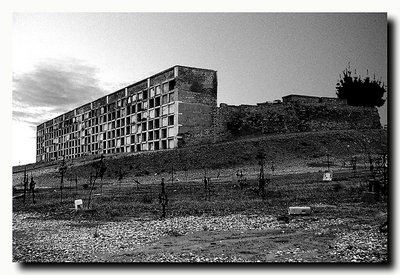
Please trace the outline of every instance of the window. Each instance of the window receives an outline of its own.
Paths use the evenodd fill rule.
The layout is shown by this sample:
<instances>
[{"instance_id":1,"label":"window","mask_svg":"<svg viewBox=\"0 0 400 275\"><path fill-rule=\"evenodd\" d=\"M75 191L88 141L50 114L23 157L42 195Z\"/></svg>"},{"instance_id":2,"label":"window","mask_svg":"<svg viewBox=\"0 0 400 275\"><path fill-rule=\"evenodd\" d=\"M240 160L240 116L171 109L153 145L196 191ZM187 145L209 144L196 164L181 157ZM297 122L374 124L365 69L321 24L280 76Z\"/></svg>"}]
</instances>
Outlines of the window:
<instances>
[{"instance_id":1,"label":"window","mask_svg":"<svg viewBox=\"0 0 400 275\"><path fill-rule=\"evenodd\" d=\"M153 131L149 131L151 132L148 132L148 139L149 141L153 140Z\"/></svg>"},{"instance_id":2,"label":"window","mask_svg":"<svg viewBox=\"0 0 400 275\"><path fill-rule=\"evenodd\" d=\"M168 113L168 106L162 106L162 115L167 115Z\"/></svg>"},{"instance_id":3,"label":"window","mask_svg":"<svg viewBox=\"0 0 400 275\"><path fill-rule=\"evenodd\" d=\"M155 100L155 106L157 107L161 105L161 97L156 97Z\"/></svg>"},{"instance_id":4,"label":"window","mask_svg":"<svg viewBox=\"0 0 400 275\"><path fill-rule=\"evenodd\" d=\"M142 133L142 141L146 141L146 133Z\"/></svg>"},{"instance_id":5,"label":"window","mask_svg":"<svg viewBox=\"0 0 400 275\"><path fill-rule=\"evenodd\" d=\"M154 97L155 95L155 91L154 87L150 89L150 98Z\"/></svg>"},{"instance_id":6,"label":"window","mask_svg":"<svg viewBox=\"0 0 400 275\"><path fill-rule=\"evenodd\" d=\"M173 137L175 134L175 130L172 126L171 128L168 128L168 137Z\"/></svg>"},{"instance_id":7,"label":"window","mask_svg":"<svg viewBox=\"0 0 400 275\"><path fill-rule=\"evenodd\" d=\"M165 129L161 129L161 138L166 138L167 136L167 128L163 128Z\"/></svg>"},{"instance_id":8,"label":"window","mask_svg":"<svg viewBox=\"0 0 400 275\"><path fill-rule=\"evenodd\" d=\"M171 126L169 125L174 125L174 115L172 115L168 117L168 125Z\"/></svg>"},{"instance_id":9,"label":"window","mask_svg":"<svg viewBox=\"0 0 400 275\"><path fill-rule=\"evenodd\" d=\"M160 119L155 119L154 122L154 126L155 128L159 128L160 126Z\"/></svg>"},{"instance_id":10,"label":"window","mask_svg":"<svg viewBox=\"0 0 400 275\"><path fill-rule=\"evenodd\" d=\"M175 99L174 93L172 92L173 93L169 93L169 102L173 102Z\"/></svg>"},{"instance_id":11,"label":"window","mask_svg":"<svg viewBox=\"0 0 400 275\"><path fill-rule=\"evenodd\" d=\"M175 140L171 139L169 140L168 141L168 146L171 150L172 149L176 146L174 146L174 141Z\"/></svg>"},{"instance_id":12,"label":"window","mask_svg":"<svg viewBox=\"0 0 400 275\"><path fill-rule=\"evenodd\" d=\"M168 83L164 83L163 86L163 93L167 93L169 90L169 83L167 82Z\"/></svg>"},{"instance_id":13,"label":"window","mask_svg":"<svg viewBox=\"0 0 400 275\"><path fill-rule=\"evenodd\" d=\"M163 117L162 120L162 126L167 126L168 124L168 117Z\"/></svg>"},{"instance_id":14,"label":"window","mask_svg":"<svg viewBox=\"0 0 400 275\"><path fill-rule=\"evenodd\" d=\"M153 129L154 125L154 121L149 121L148 124L148 129L151 130Z\"/></svg>"},{"instance_id":15,"label":"window","mask_svg":"<svg viewBox=\"0 0 400 275\"><path fill-rule=\"evenodd\" d=\"M149 107L152 108L154 107L155 101L153 98L149 100Z\"/></svg>"},{"instance_id":16,"label":"window","mask_svg":"<svg viewBox=\"0 0 400 275\"><path fill-rule=\"evenodd\" d=\"M145 101L148 97L148 90L143 90L143 98Z\"/></svg>"},{"instance_id":17,"label":"window","mask_svg":"<svg viewBox=\"0 0 400 275\"><path fill-rule=\"evenodd\" d=\"M163 95L162 98L162 104L164 104L168 103L168 95Z\"/></svg>"},{"instance_id":18,"label":"window","mask_svg":"<svg viewBox=\"0 0 400 275\"><path fill-rule=\"evenodd\" d=\"M149 118L152 119L155 117L155 111L154 110L150 110L149 113Z\"/></svg>"},{"instance_id":19,"label":"window","mask_svg":"<svg viewBox=\"0 0 400 275\"><path fill-rule=\"evenodd\" d=\"M158 109L155 109L155 117L159 117L160 115L160 108L156 108Z\"/></svg>"},{"instance_id":20,"label":"window","mask_svg":"<svg viewBox=\"0 0 400 275\"><path fill-rule=\"evenodd\" d=\"M175 89L175 79L174 79L170 81L169 84L169 90L171 90Z\"/></svg>"},{"instance_id":21,"label":"window","mask_svg":"<svg viewBox=\"0 0 400 275\"><path fill-rule=\"evenodd\" d=\"M175 104L172 104L168 106L169 112L169 114L173 114L175 110Z\"/></svg>"},{"instance_id":22,"label":"window","mask_svg":"<svg viewBox=\"0 0 400 275\"><path fill-rule=\"evenodd\" d=\"M146 131L147 129L147 124L148 123L144 122L142 124L142 131Z\"/></svg>"}]
</instances>

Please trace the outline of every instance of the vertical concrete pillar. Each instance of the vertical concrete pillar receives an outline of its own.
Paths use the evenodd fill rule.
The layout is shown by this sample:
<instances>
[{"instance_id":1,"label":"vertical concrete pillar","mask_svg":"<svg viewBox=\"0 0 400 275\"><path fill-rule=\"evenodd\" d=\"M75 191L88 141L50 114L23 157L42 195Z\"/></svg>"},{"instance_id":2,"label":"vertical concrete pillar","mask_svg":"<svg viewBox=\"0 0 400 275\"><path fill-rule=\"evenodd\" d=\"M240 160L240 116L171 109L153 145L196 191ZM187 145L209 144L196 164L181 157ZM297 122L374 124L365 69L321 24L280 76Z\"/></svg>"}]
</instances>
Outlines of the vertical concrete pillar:
<instances>
[{"instance_id":1,"label":"vertical concrete pillar","mask_svg":"<svg viewBox=\"0 0 400 275\"><path fill-rule=\"evenodd\" d=\"M175 78L178 77L179 66L175 66L174 69L174 76Z\"/></svg>"}]
</instances>

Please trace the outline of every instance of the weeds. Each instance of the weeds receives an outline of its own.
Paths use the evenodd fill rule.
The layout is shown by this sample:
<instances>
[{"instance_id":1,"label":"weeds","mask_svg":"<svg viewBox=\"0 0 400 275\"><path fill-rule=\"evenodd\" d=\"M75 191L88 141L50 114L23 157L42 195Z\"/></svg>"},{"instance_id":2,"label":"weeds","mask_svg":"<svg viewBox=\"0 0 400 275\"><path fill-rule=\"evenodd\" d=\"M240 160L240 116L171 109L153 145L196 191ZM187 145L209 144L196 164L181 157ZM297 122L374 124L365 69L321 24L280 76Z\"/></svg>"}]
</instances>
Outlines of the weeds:
<instances>
[{"instance_id":1,"label":"weeds","mask_svg":"<svg viewBox=\"0 0 400 275\"><path fill-rule=\"evenodd\" d=\"M212 200L204 200L204 183L201 181L176 184L172 187L168 185L165 190L168 194L168 217L186 216L191 215L195 216L206 215L220 216L230 214L266 214L287 213L287 206L318 203L337 204L344 202L360 202L359 196L367 187L358 185L360 178L351 178L352 171L334 174L340 181L330 182L322 182L320 173L297 174L273 177L271 183L265 188L267 200L263 201L259 194L251 190L258 191L258 179L248 179L247 183L249 187L242 190L233 188L231 181L213 183L214 193ZM29 211L42 213L49 217L61 219L108 220L116 220L145 217L152 219L159 219L161 212L157 197L160 192L159 184L153 184L145 185L139 189L134 185L121 188L116 187L109 183L105 183L105 192L101 194L94 194L92 206L98 211L95 217L83 213L78 217L73 208L74 198L83 198L86 204L85 198L81 196L87 193L82 187L78 191L82 193L77 195L71 190L65 189L63 203L60 204L58 190L48 189L41 189L36 193L37 199L36 204L29 203L24 206L22 198L13 200L13 211Z\"/></svg>"}]
</instances>

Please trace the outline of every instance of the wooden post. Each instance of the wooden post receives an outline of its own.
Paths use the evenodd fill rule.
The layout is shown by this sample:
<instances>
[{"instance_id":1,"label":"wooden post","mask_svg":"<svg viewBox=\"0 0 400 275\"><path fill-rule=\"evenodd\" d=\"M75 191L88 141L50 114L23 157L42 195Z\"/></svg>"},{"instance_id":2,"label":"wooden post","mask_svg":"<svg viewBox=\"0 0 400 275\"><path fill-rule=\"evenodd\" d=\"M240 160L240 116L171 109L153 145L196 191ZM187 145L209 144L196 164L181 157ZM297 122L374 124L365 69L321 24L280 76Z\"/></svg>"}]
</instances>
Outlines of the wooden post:
<instances>
[{"instance_id":1,"label":"wooden post","mask_svg":"<svg viewBox=\"0 0 400 275\"><path fill-rule=\"evenodd\" d=\"M23 182L24 186L24 192L23 201L25 205L26 199L26 192L28 181L26 170L26 166L25 168L24 173L24 178Z\"/></svg>"},{"instance_id":2,"label":"wooden post","mask_svg":"<svg viewBox=\"0 0 400 275\"><path fill-rule=\"evenodd\" d=\"M78 189L78 181L76 171L75 174L75 195L74 199L76 200Z\"/></svg>"}]
</instances>

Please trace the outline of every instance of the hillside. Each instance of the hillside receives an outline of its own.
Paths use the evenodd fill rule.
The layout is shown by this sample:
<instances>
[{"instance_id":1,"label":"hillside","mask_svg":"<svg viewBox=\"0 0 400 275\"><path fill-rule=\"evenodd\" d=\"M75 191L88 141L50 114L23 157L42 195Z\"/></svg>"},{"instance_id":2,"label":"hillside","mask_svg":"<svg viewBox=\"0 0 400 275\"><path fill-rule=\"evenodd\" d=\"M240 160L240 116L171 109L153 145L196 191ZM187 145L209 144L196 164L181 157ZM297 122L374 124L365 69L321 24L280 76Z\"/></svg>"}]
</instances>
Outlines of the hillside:
<instances>
[{"instance_id":1,"label":"hillside","mask_svg":"<svg viewBox=\"0 0 400 275\"><path fill-rule=\"evenodd\" d=\"M241 167L257 166L256 154L261 150L265 152L267 164L273 163L281 170L290 166L310 167L323 163L328 153L336 165L342 165L344 161L349 161L351 156L358 155L360 163L365 160L368 154L379 154L387 151L387 133L382 130L367 130L361 131L350 130L346 131L332 131L266 135L268 136L247 138L234 141L203 145L158 152L143 152L135 155L109 156L105 157L105 164L107 168L105 175L105 180L116 180L119 173L123 174L124 178L166 174L179 171L233 169ZM34 176L35 181L56 186L60 181L57 170L59 163L52 162L13 167L13 185L20 185L22 181L25 167ZM92 164L96 156L91 156L68 161L67 179L75 178L88 179L94 171Z\"/></svg>"}]
</instances>

